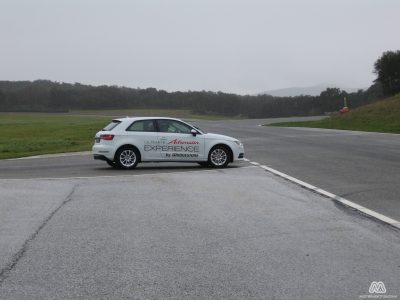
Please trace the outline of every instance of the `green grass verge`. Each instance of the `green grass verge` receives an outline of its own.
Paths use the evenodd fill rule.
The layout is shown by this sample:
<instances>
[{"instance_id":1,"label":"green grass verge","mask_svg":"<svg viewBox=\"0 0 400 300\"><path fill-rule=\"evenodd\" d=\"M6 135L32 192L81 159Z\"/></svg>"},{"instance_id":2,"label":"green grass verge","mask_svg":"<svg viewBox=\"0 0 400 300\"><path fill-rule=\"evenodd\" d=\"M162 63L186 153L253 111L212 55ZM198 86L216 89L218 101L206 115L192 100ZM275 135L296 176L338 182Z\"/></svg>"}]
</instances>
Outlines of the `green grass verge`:
<instances>
[{"instance_id":1,"label":"green grass verge","mask_svg":"<svg viewBox=\"0 0 400 300\"><path fill-rule=\"evenodd\" d=\"M21 157L35 155L67 152L84 151L89 150L93 143L95 133L111 120L109 117L92 117L72 116L50 115L6 114L0 114L0 148L0 159Z\"/></svg>"},{"instance_id":2,"label":"green grass verge","mask_svg":"<svg viewBox=\"0 0 400 300\"><path fill-rule=\"evenodd\" d=\"M189 119L204 119L211 120L224 119L228 118L214 115L196 115L184 110L123 110L100 110L98 111L81 111L68 114L48 114L18 113L0 113L0 159L23 157L35 155L82 151L90 150L93 144L95 133L101 129L113 119L118 116L131 116L135 115L146 116L168 116Z\"/></svg>"},{"instance_id":3,"label":"green grass verge","mask_svg":"<svg viewBox=\"0 0 400 300\"><path fill-rule=\"evenodd\" d=\"M394 133L400 133L400 94L393 97L351 110L348 114L332 116L331 117L317 121L291 122L269 124L265 126L295 127L306 127L332 129L349 130L375 132Z\"/></svg>"},{"instance_id":4,"label":"green grass verge","mask_svg":"<svg viewBox=\"0 0 400 300\"><path fill-rule=\"evenodd\" d=\"M243 117L239 116L225 116L217 114L193 114L190 110L168 109L121 109L117 110L87 110L73 111L72 114L77 115L92 115L111 116L115 117L120 116L148 116L167 117L171 117L183 119L213 120L243 119Z\"/></svg>"}]
</instances>

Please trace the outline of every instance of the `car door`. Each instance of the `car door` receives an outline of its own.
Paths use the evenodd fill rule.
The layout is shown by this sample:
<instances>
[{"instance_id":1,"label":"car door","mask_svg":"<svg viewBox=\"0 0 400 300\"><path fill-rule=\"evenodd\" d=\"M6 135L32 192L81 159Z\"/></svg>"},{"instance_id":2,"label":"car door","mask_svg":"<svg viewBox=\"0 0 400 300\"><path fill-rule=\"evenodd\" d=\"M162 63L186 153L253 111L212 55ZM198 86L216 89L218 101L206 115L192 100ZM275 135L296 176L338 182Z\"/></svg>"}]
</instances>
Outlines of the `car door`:
<instances>
[{"instance_id":1,"label":"car door","mask_svg":"<svg viewBox=\"0 0 400 300\"><path fill-rule=\"evenodd\" d=\"M151 119L144 120L140 120L134 121L126 130L127 135L128 133L130 143L131 143L139 149L141 156L142 161L160 160L160 150L158 146L158 134L156 125L155 120Z\"/></svg>"},{"instance_id":2,"label":"car door","mask_svg":"<svg viewBox=\"0 0 400 300\"><path fill-rule=\"evenodd\" d=\"M181 161L201 161L205 159L204 148L205 148L204 141L205 143L204 136L196 130L199 134L193 135L191 130L195 129L187 124L178 120L164 119L158 119L157 123L159 134L160 156L162 160Z\"/></svg>"}]
</instances>

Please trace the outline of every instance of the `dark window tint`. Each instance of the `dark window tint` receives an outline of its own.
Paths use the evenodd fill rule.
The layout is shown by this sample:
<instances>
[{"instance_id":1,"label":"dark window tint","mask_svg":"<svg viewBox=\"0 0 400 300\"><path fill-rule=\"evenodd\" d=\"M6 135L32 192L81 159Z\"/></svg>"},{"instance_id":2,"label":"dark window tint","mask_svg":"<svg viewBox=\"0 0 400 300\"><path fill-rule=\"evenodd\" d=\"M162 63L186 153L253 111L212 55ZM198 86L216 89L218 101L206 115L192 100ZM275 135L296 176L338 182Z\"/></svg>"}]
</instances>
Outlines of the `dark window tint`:
<instances>
[{"instance_id":1,"label":"dark window tint","mask_svg":"<svg viewBox=\"0 0 400 300\"><path fill-rule=\"evenodd\" d=\"M121 123L121 121L113 120L112 122L105 127L104 126L103 131L110 131L112 130Z\"/></svg>"},{"instance_id":2,"label":"dark window tint","mask_svg":"<svg viewBox=\"0 0 400 300\"><path fill-rule=\"evenodd\" d=\"M155 125L153 120L140 120L142 121L137 121L131 124L127 129L127 131L132 131L149 132L156 132L156 130Z\"/></svg>"}]
</instances>

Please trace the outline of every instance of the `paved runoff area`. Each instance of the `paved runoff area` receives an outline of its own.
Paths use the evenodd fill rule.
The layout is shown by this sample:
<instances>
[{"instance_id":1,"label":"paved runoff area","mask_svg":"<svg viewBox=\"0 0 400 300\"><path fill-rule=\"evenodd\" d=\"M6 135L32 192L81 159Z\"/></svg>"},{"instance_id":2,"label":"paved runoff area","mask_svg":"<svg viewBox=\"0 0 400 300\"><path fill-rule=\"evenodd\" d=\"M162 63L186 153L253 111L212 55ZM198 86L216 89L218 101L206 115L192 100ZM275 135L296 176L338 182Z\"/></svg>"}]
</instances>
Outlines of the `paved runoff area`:
<instances>
[{"instance_id":1,"label":"paved runoff area","mask_svg":"<svg viewBox=\"0 0 400 300\"><path fill-rule=\"evenodd\" d=\"M107 177L50 179L0 179L0 299L292 299L358 299L373 296L400 297L400 235L399 230L335 203L329 199L300 187L256 166L243 163L221 170L199 169L195 171L184 170L166 173L155 172L151 173L119 172Z\"/></svg>"}]
</instances>

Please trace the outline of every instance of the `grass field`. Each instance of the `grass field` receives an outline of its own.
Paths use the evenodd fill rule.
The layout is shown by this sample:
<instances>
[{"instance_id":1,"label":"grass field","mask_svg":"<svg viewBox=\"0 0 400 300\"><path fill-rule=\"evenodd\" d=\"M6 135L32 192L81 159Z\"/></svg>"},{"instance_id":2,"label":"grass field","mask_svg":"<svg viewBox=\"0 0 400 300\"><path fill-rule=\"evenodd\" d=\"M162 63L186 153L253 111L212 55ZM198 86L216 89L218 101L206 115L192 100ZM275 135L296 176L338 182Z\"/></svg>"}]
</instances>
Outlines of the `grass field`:
<instances>
[{"instance_id":1,"label":"grass field","mask_svg":"<svg viewBox=\"0 0 400 300\"><path fill-rule=\"evenodd\" d=\"M348 114L334 116L318 121L292 122L270 124L266 126L294 127L306 127L332 129L350 130L376 132L395 133L400 133L400 94L396 95L396 96L351 110Z\"/></svg>"},{"instance_id":2,"label":"grass field","mask_svg":"<svg viewBox=\"0 0 400 300\"><path fill-rule=\"evenodd\" d=\"M120 110L88 110L74 111L70 113L73 115L88 115L120 117L129 116L146 116L169 117L173 117L183 119L211 120L234 119L243 119L238 116L226 116L215 114L194 114L189 110L165 109L122 109Z\"/></svg>"},{"instance_id":3,"label":"grass field","mask_svg":"<svg viewBox=\"0 0 400 300\"><path fill-rule=\"evenodd\" d=\"M106 117L92 117L70 116L53 115L7 114L0 114L0 148L0 159L20 157L43 154L80 151L89 150L92 144L95 133L111 120Z\"/></svg>"},{"instance_id":4,"label":"grass field","mask_svg":"<svg viewBox=\"0 0 400 300\"><path fill-rule=\"evenodd\" d=\"M130 115L151 116L168 116L186 119L205 119L212 120L227 118L213 115L209 116L201 116L190 114L190 111L178 110L113 110L105 111L98 111L82 111L65 114L0 113L0 159L23 157L35 155L82 151L90 150L94 140L94 134L111 121L112 118Z\"/></svg>"}]
</instances>

